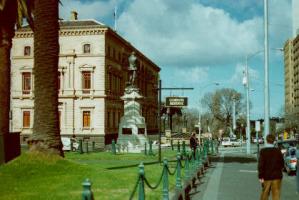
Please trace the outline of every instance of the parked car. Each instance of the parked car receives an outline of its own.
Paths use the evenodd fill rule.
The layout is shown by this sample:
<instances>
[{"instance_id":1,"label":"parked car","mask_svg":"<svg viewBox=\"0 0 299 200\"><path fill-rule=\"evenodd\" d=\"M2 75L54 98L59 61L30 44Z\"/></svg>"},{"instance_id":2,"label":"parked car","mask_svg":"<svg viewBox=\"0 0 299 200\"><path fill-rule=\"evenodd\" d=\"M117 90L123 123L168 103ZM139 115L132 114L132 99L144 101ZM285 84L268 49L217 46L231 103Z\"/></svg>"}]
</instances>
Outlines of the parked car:
<instances>
[{"instance_id":1,"label":"parked car","mask_svg":"<svg viewBox=\"0 0 299 200\"><path fill-rule=\"evenodd\" d=\"M231 145L231 146L236 147L241 146L241 142L240 139L230 139Z\"/></svg>"},{"instance_id":2,"label":"parked car","mask_svg":"<svg viewBox=\"0 0 299 200\"><path fill-rule=\"evenodd\" d=\"M264 139L261 137L259 138L258 139L259 144L264 144ZM255 143L257 143L257 139L255 138L253 138L253 143L257 144Z\"/></svg>"},{"instance_id":3,"label":"parked car","mask_svg":"<svg viewBox=\"0 0 299 200\"><path fill-rule=\"evenodd\" d=\"M291 139L287 140L281 140L276 142L275 145L277 147L280 149L282 154L283 154L284 160L284 167L286 171L288 174L295 173L296 171L296 165L298 161L297 162L296 153L296 147L298 143L298 141L294 139Z\"/></svg>"},{"instance_id":4,"label":"parked car","mask_svg":"<svg viewBox=\"0 0 299 200\"><path fill-rule=\"evenodd\" d=\"M231 139L228 137L224 137L222 140L221 144L223 147L227 147L232 146Z\"/></svg>"},{"instance_id":5,"label":"parked car","mask_svg":"<svg viewBox=\"0 0 299 200\"><path fill-rule=\"evenodd\" d=\"M298 160L297 162L296 151L296 147L289 147L284 155L284 167L287 173L290 174L295 174L296 172L296 167Z\"/></svg>"},{"instance_id":6,"label":"parked car","mask_svg":"<svg viewBox=\"0 0 299 200\"><path fill-rule=\"evenodd\" d=\"M287 150L290 146L295 147L296 147L296 146L298 143L299 142L295 139L290 139L286 140L280 140L275 143L275 146L279 148L281 150L282 154L285 154Z\"/></svg>"}]
</instances>

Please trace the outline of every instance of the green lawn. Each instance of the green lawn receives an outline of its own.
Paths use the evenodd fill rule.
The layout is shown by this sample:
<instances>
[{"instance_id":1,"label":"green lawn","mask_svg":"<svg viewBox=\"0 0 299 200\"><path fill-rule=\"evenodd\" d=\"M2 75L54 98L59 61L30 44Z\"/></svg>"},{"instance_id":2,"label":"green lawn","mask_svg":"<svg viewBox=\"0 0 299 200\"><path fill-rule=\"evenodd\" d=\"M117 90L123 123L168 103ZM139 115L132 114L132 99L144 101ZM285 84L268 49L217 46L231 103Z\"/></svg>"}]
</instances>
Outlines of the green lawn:
<instances>
[{"instance_id":1,"label":"green lawn","mask_svg":"<svg viewBox=\"0 0 299 200\"><path fill-rule=\"evenodd\" d=\"M76 152L70 152L65 154L65 158L55 157L48 157L41 154L24 152L21 156L5 165L0 166L0 199L11 200L25 200L40 199L44 200L63 199L81 199L82 187L82 183L84 179L89 178L92 183L92 190L96 199L103 200L121 200L128 199L136 182L138 174L138 165L140 162L149 163L157 161L157 156L146 156L142 154L123 154L113 155L107 152L99 152L84 154L80 154ZM145 174L152 185L156 184L162 172L162 165L157 164L145 164ZM146 189L146 199L161 199L161 188L153 191ZM175 159L176 151L163 151L162 158ZM170 189L174 188L175 176L169 176L171 184ZM170 164L174 166L175 162Z\"/></svg>"}]
</instances>

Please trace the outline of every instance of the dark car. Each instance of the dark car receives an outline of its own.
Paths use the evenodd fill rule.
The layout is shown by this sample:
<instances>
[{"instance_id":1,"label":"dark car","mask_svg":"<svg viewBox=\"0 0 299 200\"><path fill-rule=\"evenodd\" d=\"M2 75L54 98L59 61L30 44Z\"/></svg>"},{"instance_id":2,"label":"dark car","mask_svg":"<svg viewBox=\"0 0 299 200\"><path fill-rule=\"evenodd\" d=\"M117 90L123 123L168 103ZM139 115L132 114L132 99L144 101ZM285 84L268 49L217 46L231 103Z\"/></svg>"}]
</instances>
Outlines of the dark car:
<instances>
[{"instance_id":1,"label":"dark car","mask_svg":"<svg viewBox=\"0 0 299 200\"><path fill-rule=\"evenodd\" d=\"M299 142L295 139L290 139L286 140L280 140L275 143L275 146L279 148L281 150L282 154L285 154L288 148L291 147L296 147L298 143Z\"/></svg>"},{"instance_id":2,"label":"dark car","mask_svg":"<svg viewBox=\"0 0 299 200\"><path fill-rule=\"evenodd\" d=\"M277 141L275 145L277 147L280 149L283 155L284 159L284 167L288 174L295 173L296 173L296 165L298 161L297 162L296 151L296 146L297 146L299 142L295 139L291 139L287 140Z\"/></svg>"}]
</instances>

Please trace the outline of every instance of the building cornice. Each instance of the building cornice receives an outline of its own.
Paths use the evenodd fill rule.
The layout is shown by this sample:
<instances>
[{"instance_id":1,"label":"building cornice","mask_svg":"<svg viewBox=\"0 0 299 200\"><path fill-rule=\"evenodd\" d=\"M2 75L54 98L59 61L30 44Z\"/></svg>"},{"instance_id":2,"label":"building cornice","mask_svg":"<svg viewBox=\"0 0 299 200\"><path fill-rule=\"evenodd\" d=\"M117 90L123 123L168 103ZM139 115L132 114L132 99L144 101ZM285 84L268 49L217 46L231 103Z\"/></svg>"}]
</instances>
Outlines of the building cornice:
<instances>
[{"instance_id":1,"label":"building cornice","mask_svg":"<svg viewBox=\"0 0 299 200\"><path fill-rule=\"evenodd\" d=\"M92 35L103 35L107 30L107 28L91 27L85 28L73 27L70 29L62 29L59 31L59 35L60 37L67 36L75 36ZM20 30L16 31L15 36L15 38L33 38L33 32L29 29L23 29L25 30Z\"/></svg>"}]
</instances>

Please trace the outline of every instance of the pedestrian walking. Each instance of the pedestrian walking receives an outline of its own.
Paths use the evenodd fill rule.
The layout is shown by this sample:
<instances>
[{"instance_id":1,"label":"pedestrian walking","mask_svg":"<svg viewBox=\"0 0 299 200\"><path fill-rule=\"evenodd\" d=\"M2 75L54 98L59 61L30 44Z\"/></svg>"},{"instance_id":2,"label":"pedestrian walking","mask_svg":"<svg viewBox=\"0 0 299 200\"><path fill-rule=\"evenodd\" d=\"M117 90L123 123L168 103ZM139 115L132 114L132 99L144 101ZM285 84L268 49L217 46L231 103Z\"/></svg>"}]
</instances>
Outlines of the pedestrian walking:
<instances>
[{"instance_id":1,"label":"pedestrian walking","mask_svg":"<svg viewBox=\"0 0 299 200\"><path fill-rule=\"evenodd\" d=\"M272 200L280 200L281 183L282 179L282 172L284 164L283 157L281 151L273 145L273 144L275 140L275 136L271 134L269 134L266 138L267 143L265 147L266 148L261 149L259 157L258 166L258 177L260 182L262 186L262 192L260 198L260 200L268 200L271 191L272 195Z\"/></svg>"},{"instance_id":2,"label":"pedestrian walking","mask_svg":"<svg viewBox=\"0 0 299 200\"><path fill-rule=\"evenodd\" d=\"M195 159L195 153L197 145L196 137L196 133L194 131L191 135L190 140L190 147L193 152L193 155Z\"/></svg>"}]
</instances>

